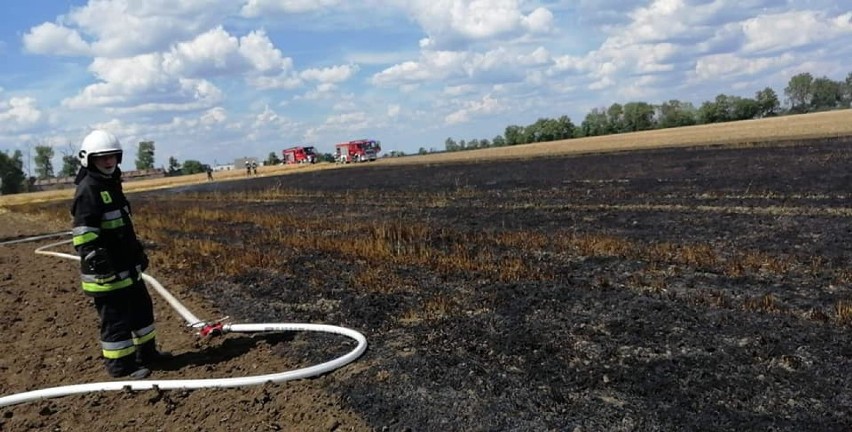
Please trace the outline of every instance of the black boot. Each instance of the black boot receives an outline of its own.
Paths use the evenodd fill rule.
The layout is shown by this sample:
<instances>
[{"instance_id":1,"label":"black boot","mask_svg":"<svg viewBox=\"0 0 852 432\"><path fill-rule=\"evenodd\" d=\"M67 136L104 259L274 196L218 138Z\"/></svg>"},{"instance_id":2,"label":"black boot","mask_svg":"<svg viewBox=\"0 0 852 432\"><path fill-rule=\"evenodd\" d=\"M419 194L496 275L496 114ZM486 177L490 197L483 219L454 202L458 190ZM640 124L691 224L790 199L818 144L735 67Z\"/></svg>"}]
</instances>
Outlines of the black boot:
<instances>
[{"instance_id":1,"label":"black boot","mask_svg":"<svg viewBox=\"0 0 852 432\"><path fill-rule=\"evenodd\" d=\"M127 356L119 359L106 359L106 364L107 370L111 377L116 378L120 378L127 377L134 380L138 380L147 378L151 372L148 368L138 365L134 356Z\"/></svg>"},{"instance_id":2,"label":"black boot","mask_svg":"<svg viewBox=\"0 0 852 432\"><path fill-rule=\"evenodd\" d=\"M157 350L154 340L151 340L137 347L137 362L143 366L161 364L171 360L175 357L170 352Z\"/></svg>"},{"instance_id":3,"label":"black boot","mask_svg":"<svg viewBox=\"0 0 852 432\"><path fill-rule=\"evenodd\" d=\"M140 368L133 372L128 375L128 378L130 378L134 380L139 380L147 378L151 373L149 369L144 367L140 367Z\"/></svg>"}]
</instances>

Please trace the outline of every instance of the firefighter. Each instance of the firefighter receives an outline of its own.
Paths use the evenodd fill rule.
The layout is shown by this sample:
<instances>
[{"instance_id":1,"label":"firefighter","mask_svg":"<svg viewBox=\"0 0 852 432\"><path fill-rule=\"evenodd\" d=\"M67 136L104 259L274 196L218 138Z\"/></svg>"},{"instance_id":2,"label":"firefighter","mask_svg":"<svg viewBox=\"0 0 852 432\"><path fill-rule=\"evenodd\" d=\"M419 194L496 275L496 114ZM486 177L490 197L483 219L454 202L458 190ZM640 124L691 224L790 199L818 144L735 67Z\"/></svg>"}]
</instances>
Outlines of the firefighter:
<instances>
[{"instance_id":1,"label":"firefighter","mask_svg":"<svg viewBox=\"0 0 852 432\"><path fill-rule=\"evenodd\" d=\"M251 161L247 159L245 161L246 175L249 176L251 175Z\"/></svg>"},{"instance_id":2,"label":"firefighter","mask_svg":"<svg viewBox=\"0 0 852 432\"><path fill-rule=\"evenodd\" d=\"M257 161L253 160L252 160L251 164L251 168L253 172L254 175L257 176L257 165L258 167Z\"/></svg>"},{"instance_id":3,"label":"firefighter","mask_svg":"<svg viewBox=\"0 0 852 432\"><path fill-rule=\"evenodd\" d=\"M96 129L84 138L78 155L81 167L75 180L77 187L71 211L73 218L73 244L81 259L82 290L93 299L100 321L100 342L107 371L112 377L146 378L150 373L149 364L169 359L172 355L157 350L155 343L156 336L152 301L140 274L148 268L148 258L133 229L130 205L122 191L120 165L123 153L119 140L110 132Z\"/></svg>"}]
</instances>

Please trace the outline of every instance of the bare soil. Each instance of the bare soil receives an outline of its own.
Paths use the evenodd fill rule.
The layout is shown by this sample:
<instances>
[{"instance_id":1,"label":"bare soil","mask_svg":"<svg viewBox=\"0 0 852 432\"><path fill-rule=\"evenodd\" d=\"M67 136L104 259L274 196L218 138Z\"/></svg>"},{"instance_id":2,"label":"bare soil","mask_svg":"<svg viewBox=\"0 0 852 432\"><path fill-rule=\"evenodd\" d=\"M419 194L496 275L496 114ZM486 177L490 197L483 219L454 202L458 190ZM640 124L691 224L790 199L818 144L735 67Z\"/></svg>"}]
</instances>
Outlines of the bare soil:
<instances>
[{"instance_id":1,"label":"bare soil","mask_svg":"<svg viewBox=\"0 0 852 432\"><path fill-rule=\"evenodd\" d=\"M100 431L129 430L149 431L370 430L358 415L340 404L338 396L324 392L324 383L330 376L283 385L269 385L244 389L146 392L109 392L53 399L0 409L0 431ZM3 395L57 386L110 380L100 360L97 316L91 301L78 288L78 264L74 261L34 254L33 249L58 240L0 246L0 325L4 330L0 335L4 353L0 358L0 391ZM232 335L210 340L198 339L173 310L152 291L162 348L176 354L175 360L154 372L153 379L209 378L254 375L287 370L305 365L279 355L276 346L289 338L278 336L251 337ZM8 212L1 215L0 237L9 238L68 229L55 221ZM224 316L209 302L190 292L172 291L196 315L211 319ZM152 269L151 274L172 290L167 281Z\"/></svg>"},{"instance_id":2,"label":"bare soil","mask_svg":"<svg viewBox=\"0 0 852 432\"><path fill-rule=\"evenodd\" d=\"M516 278L414 265L385 266L321 250L283 250L286 259L236 275L207 277L191 263L165 263L163 251L187 240L192 233L171 232L156 241L151 272L198 316L211 319L230 314L235 322L320 322L343 325L364 332L371 346L354 364L315 379L245 389L107 393L73 396L0 409L0 430L146 430L491 431L850 430L852 426L852 305L849 245L852 241L852 140L842 139L780 147L672 149L500 162L391 166L365 166L201 185L131 195L143 233L146 211L206 207L212 211L245 211L308 219L359 220L439 227L429 247L447 249L451 238L468 238L467 251L507 263L520 257L526 270ZM32 254L44 242L0 246L0 345L8 347L0 358L0 393L7 394L51 386L108 379L98 359L96 314L79 289L75 262ZM222 337L207 341L197 340L165 303L155 298L162 347L179 355L173 363L155 373L156 378L206 378L275 372L322 361L352 349L342 338L309 334ZM11 238L68 228L48 205L38 215L8 212L1 215L0 237ZM218 237L243 248L268 248L270 233L253 224L223 224ZM230 197L283 188L305 191L311 199L249 201ZM375 272L387 278L384 289L354 283ZM532 241L565 237L597 239L595 244ZM489 240L525 236L535 248Z\"/></svg>"}]
</instances>

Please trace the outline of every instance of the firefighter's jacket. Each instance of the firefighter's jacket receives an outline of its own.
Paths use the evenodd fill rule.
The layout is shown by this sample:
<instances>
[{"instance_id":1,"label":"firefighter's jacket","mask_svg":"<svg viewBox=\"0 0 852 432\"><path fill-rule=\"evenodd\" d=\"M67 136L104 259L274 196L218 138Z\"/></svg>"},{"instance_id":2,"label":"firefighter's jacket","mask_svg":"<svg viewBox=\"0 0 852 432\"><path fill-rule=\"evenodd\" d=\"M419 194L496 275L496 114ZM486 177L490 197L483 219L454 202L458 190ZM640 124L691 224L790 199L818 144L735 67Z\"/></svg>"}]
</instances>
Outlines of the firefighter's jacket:
<instances>
[{"instance_id":1,"label":"firefighter's jacket","mask_svg":"<svg viewBox=\"0 0 852 432\"><path fill-rule=\"evenodd\" d=\"M73 218L73 244L81 258L81 271L82 289L88 294L94 296L104 296L133 285L139 279L144 252L132 226L130 205L122 191L119 168L110 177L99 172L82 168L75 182L77 187L71 211ZM99 273L88 266L85 258L95 252L106 258L106 269Z\"/></svg>"}]
</instances>

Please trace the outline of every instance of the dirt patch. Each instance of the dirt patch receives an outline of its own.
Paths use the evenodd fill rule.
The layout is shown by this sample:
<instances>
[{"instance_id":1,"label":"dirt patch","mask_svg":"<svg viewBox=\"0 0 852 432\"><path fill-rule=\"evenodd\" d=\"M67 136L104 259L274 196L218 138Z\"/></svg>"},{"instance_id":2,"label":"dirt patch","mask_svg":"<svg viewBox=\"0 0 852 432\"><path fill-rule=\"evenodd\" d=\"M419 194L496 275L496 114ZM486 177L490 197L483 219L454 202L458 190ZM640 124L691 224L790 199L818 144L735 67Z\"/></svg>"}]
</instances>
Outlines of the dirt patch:
<instances>
[{"instance_id":1,"label":"dirt patch","mask_svg":"<svg viewBox=\"0 0 852 432\"><path fill-rule=\"evenodd\" d=\"M320 431L371 430L356 414L341 404L340 396L325 392L327 376L285 385L270 384L242 389L179 391L108 392L59 398L0 409L0 431L40 430L59 431L169 430L204 431L312 430ZM0 392L4 395L49 387L110 380L100 360L97 316L91 301L80 291L77 266L75 261L33 254L35 248L59 240L53 239L39 242L4 246L0 247L0 324L4 329L0 338L5 353L0 358ZM178 355L174 361L155 371L153 379L219 378L274 373L309 365L302 357L305 349L285 348L293 355L286 358L280 354L291 338L276 336L248 336L231 335L207 341L196 338L177 314L152 291L162 348ZM62 223L42 218L6 212L0 215L0 237L5 239L67 229ZM187 290L174 290L173 294L197 316L212 319L224 316L208 302ZM170 289L170 284L152 269L151 274Z\"/></svg>"},{"instance_id":2,"label":"dirt patch","mask_svg":"<svg viewBox=\"0 0 852 432\"><path fill-rule=\"evenodd\" d=\"M681 149L487 163L422 166L369 166L238 181L132 195L140 231L152 242L153 271L200 317L232 316L235 322L322 322L355 328L366 335L371 347L356 363L318 379L249 389L105 394L65 398L3 409L2 427L71 430L85 423L169 430L579 430L847 430L852 427L850 361L852 357L852 274L848 271L852 185L850 141L837 140L798 146L727 149ZM30 254L34 244L0 248L0 274L4 274L2 314L17 330L1 337L29 360L3 356L3 375L35 377L2 385L3 394L62 383L104 379L96 353L95 315L76 287L73 264ZM156 302L165 348L179 352L181 361L156 375L163 378L270 372L327 359L346 350L338 338L298 334L263 338L224 338L205 346L194 341L171 311ZM6 214L8 235L57 229L47 223L28 231L21 216ZM40 342L37 337L58 327L83 332L69 341ZM70 351L71 362L37 360L64 353ZM58 214L48 205L42 214Z\"/></svg>"}]
</instances>

